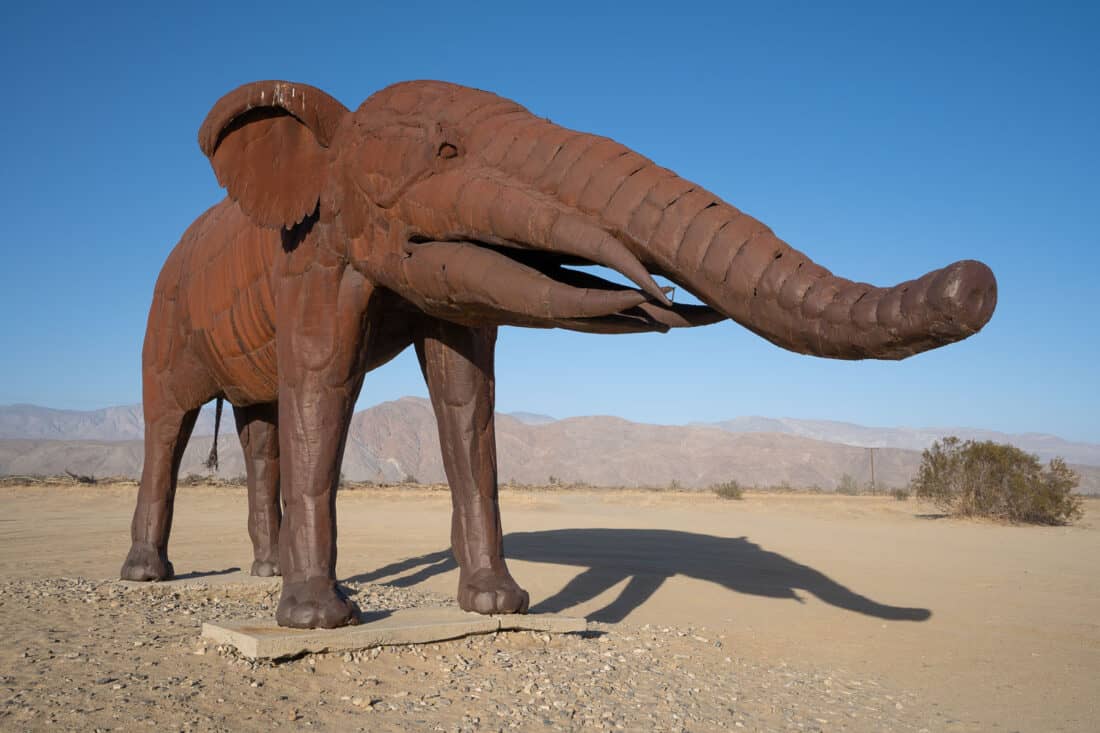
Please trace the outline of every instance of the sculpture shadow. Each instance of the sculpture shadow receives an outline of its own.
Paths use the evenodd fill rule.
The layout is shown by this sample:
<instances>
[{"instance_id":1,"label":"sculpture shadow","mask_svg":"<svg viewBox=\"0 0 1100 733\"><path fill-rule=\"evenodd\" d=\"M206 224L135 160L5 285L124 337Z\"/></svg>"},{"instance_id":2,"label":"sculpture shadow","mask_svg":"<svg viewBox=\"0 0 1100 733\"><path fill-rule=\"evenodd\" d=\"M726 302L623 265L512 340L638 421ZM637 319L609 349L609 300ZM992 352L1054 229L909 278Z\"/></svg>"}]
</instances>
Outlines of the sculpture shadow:
<instances>
[{"instance_id":1,"label":"sculpture shadow","mask_svg":"<svg viewBox=\"0 0 1100 733\"><path fill-rule=\"evenodd\" d=\"M618 623L652 596L669 577L680 575L714 583L738 593L803 602L797 591L802 590L835 607L884 620L925 621L933 615L929 609L891 606L879 603L855 592L818 571L774 552L767 551L744 537L730 538L670 530L588 528L509 533L504 539L508 559L576 566L585 568L559 591L531 608L531 612L556 613L590 600L625 580L627 584L615 600L586 617L591 621ZM457 567L449 549L400 561L348 579L361 582L377 582L387 578L389 586L408 587Z\"/></svg>"},{"instance_id":2,"label":"sculpture shadow","mask_svg":"<svg viewBox=\"0 0 1100 733\"><path fill-rule=\"evenodd\" d=\"M230 567L220 570L212 570L202 571L194 570L186 573L174 575L171 579L175 581L185 580L189 580L226 575L241 572L241 567Z\"/></svg>"}]
</instances>

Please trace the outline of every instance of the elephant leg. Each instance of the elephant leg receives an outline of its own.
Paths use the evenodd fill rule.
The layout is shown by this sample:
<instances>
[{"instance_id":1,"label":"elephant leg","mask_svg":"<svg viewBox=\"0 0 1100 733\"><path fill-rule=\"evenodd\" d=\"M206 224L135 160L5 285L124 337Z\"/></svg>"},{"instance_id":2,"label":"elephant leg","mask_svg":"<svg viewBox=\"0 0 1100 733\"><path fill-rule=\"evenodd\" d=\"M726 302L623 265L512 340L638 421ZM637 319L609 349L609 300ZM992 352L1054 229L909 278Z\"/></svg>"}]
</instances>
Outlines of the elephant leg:
<instances>
[{"instance_id":1,"label":"elephant leg","mask_svg":"<svg viewBox=\"0 0 1100 733\"><path fill-rule=\"evenodd\" d=\"M278 430L283 518L279 534L279 566L283 574L282 593L276 613L278 625L300 628L332 628L358 622L357 608L336 584L336 496L347 431L363 376L365 334L372 328L367 315L372 287L354 270L315 266L297 275L289 275L279 291L277 320L280 335L277 348L279 389Z\"/></svg>"},{"instance_id":2,"label":"elephant leg","mask_svg":"<svg viewBox=\"0 0 1100 733\"><path fill-rule=\"evenodd\" d=\"M504 557L498 495L494 419L494 351L497 327L468 327L436 320L427 326L415 345L436 415L445 470L452 492L452 550L460 569L458 601L462 609L486 614L527 612L529 595L517 584L508 571Z\"/></svg>"},{"instance_id":3,"label":"elephant leg","mask_svg":"<svg viewBox=\"0 0 1100 733\"><path fill-rule=\"evenodd\" d=\"M131 526L132 545L120 572L121 579L137 581L164 580L173 578L173 567L167 556L167 547L171 528L174 502L180 463L200 408L183 409L157 387L146 390L144 401L145 422L144 463L137 503Z\"/></svg>"},{"instance_id":4,"label":"elephant leg","mask_svg":"<svg viewBox=\"0 0 1100 733\"><path fill-rule=\"evenodd\" d=\"M279 535L279 566L283 573L282 593L276 613L278 625L300 628L332 628L355 622L357 609L336 585L336 495L345 440L354 402L354 391L350 386L325 384L323 380L306 377L292 389L280 388L279 411L279 435L284 513ZM284 371L280 365L280 380Z\"/></svg>"},{"instance_id":5,"label":"elephant leg","mask_svg":"<svg viewBox=\"0 0 1100 733\"><path fill-rule=\"evenodd\" d=\"M282 514L280 505L279 482L280 473L277 416L277 403L267 403L234 408L235 421L245 459L248 501L248 529L254 552L254 561L251 568L251 575L265 577L280 575L278 560L278 539Z\"/></svg>"}]
</instances>

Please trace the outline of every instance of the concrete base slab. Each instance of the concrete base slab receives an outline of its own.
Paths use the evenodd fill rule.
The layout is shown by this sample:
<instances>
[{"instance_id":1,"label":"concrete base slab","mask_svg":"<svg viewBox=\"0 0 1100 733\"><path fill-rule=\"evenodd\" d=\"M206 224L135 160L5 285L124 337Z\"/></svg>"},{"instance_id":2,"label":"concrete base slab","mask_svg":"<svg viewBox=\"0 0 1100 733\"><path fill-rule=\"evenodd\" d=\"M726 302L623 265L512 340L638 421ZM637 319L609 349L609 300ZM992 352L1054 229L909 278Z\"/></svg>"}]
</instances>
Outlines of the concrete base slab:
<instances>
[{"instance_id":1,"label":"concrete base slab","mask_svg":"<svg viewBox=\"0 0 1100 733\"><path fill-rule=\"evenodd\" d=\"M581 632L588 628L585 619L548 614L515 614L487 616L452 608L414 608L363 614L359 625L332 629L303 630L278 627L273 618L202 624L202 636L215 642L233 646L248 658L275 658L293 656L308 652L354 651L378 646L427 643L454 639L469 635L511 630L531 630L555 633Z\"/></svg>"},{"instance_id":2,"label":"concrete base slab","mask_svg":"<svg viewBox=\"0 0 1100 733\"><path fill-rule=\"evenodd\" d=\"M171 580L161 581L137 581L115 580L118 585L127 589L174 588L186 588L209 587L228 585L246 585L267 588L279 588L281 584L281 577L256 577L239 568L233 568L222 571L198 571L181 574Z\"/></svg>"}]
</instances>

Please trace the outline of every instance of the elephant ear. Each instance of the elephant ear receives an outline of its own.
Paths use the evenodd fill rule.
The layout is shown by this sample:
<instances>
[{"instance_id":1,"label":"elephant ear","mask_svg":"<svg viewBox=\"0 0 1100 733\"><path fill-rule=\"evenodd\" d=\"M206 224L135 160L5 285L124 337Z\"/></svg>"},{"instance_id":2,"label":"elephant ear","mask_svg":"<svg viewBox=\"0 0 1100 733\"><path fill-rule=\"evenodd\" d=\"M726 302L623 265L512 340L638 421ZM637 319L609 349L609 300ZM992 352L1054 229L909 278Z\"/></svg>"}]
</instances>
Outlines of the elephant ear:
<instances>
[{"instance_id":1,"label":"elephant ear","mask_svg":"<svg viewBox=\"0 0 1100 733\"><path fill-rule=\"evenodd\" d=\"M315 212L327 175L327 148L348 109L324 92L309 85L272 80L246 84L223 96L209 112L199 131L199 145L211 162L219 183L253 221L262 226L274 228L290 228Z\"/></svg>"}]
</instances>

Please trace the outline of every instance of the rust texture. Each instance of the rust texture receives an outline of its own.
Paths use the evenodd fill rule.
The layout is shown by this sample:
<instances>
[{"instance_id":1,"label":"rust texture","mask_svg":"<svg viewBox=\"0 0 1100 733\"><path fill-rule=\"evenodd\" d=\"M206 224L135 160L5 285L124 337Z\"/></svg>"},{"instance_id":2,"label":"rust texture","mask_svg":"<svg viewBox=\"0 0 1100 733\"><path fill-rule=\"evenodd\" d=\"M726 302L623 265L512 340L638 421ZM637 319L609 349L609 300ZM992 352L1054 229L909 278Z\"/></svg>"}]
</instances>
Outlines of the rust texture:
<instances>
[{"instance_id":1,"label":"rust texture","mask_svg":"<svg viewBox=\"0 0 1100 733\"><path fill-rule=\"evenodd\" d=\"M229 196L197 219L169 256L155 287L143 353L145 464L122 578L148 581L172 576L167 550L179 461L201 405L217 397L232 403L248 469L249 529L255 552L254 574L284 574L277 621L291 627L332 627L355 622L355 609L336 585L336 489L348 425L365 373L415 345L438 421L445 467L453 497L452 548L460 568L459 601L462 608L487 613L523 612L529 599L506 568L497 496L493 355L498 326L555 327L601 333L662 331L732 319L782 348L837 359L898 359L965 338L982 329L996 306L996 282L987 266L967 259L894 287L882 288L837 277L776 237L768 227L698 186L608 138L568 130L491 93L441 82L417 81L388 86L352 112L324 92L303 84L264 80L243 86L218 101L202 125L198 141ZM675 305L653 276L663 276L698 297L705 306ZM596 264L615 270L634 284L629 288L572 268Z\"/></svg>"}]
</instances>

